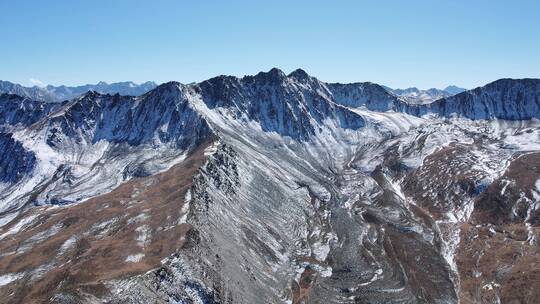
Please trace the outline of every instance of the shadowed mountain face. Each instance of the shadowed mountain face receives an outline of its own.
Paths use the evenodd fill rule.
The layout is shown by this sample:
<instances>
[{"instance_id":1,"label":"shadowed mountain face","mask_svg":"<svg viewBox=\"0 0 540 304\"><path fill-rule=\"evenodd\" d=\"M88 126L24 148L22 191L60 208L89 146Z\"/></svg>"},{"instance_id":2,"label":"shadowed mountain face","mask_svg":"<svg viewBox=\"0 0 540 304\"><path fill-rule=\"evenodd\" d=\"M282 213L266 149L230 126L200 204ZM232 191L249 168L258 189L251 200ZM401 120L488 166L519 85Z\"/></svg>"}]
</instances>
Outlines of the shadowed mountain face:
<instances>
[{"instance_id":1,"label":"shadowed mountain face","mask_svg":"<svg viewBox=\"0 0 540 304\"><path fill-rule=\"evenodd\" d=\"M536 79L524 79L520 80L506 79L500 79L483 87L461 93L451 97L434 102L428 111L434 112L444 116L448 116L453 114L472 119L496 119L519 120L534 118L540 118L540 80Z\"/></svg>"},{"instance_id":2,"label":"shadowed mountain face","mask_svg":"<svg viewBox=\"0 0 540 304\"><path fill-rule=\"evenodd\" d=\"M535 266L540 259L539 236L540 176L538 171L540 147L539 80L503 80L427 104L412 104L374 83L326 84L298 69L288 75L277 69L245 77L220 76L195 84L167 83L139 96L110 95L91 92L57 105L8 94L0 95L0 146L4 152L0 159L0 297L7 303L439 303L534 303L540 286Z\"/></svg>"},{"instance_id":3,"label":"shadowed mountain face","mask_svg":"<svg viewBox=\"0 0 540 304\"><path fill-rule=\"evenodd\" d=\"M12 138L10 134L0 133L0 147L4 154L11 155L16 155L17 157L10 158L5 156L1 158L0 166L1 170L0 181L6 183L12 183L17 181L25 175L31 173L35 163L35 155L30 151L25 150L23 146Z\"/></svg>"},{"instance_id":4,"label":"shadowed mountain face","mask_svg":"<svg viewBox=\"0 0 540 304\"><path fill-rule=\"evenodd\" d=\"M482 87L467 91L451 96L438 99L430 103L423 104L411 103L385 92L381 86L369 83L359 83L343 85L339 84L329 84L328 87L336 98L336 102L349 107L363 107L375 111L385 111L392 110L416 116L431 114L441 117L457 116L475 120L495 119L516 120L524 120L534 118L540 118L540 79L501 79Z\"/></svg>"},{"instance_id":5,"label":"shadowed mountain face","mask_svg":"<svg viewBox=\"0 0 540 304\"><path fill-rule=\"evenodd\" d=\"M370 110L375 111L387 111L394 108L395 104L400 102L400 100L386 91L383 87L373 83L361 83L343 84L335 83L327 85L337 103L344 105L344 106L356 108L361 107L365 107Z\"/></svg>"},{"instance_id":6,"label":"shadowed mountain face","mask_svg":"<svg viewBox=\"0 0 540 304\"><path fill-rule=\"evenodd\" d=\"M233 77L221 76L202 82L194 87L195 91L200 94L206 107L213 109L221 108L226 109L236 116L241 116L260 125L261 129L266 132L273 132L296 139L306 140L316 135L318 126L325 125L327 119L339 127L345 129L357 130L363 126L363 119L358 115L334 103L330 92L323 83L301 71L295 71L288 78L281 70L273 69L266 73L260 73L254 76L248 76L240 79Z\"/></svg>"},{"instance_id":7,"label":"shadowed mountain face","mask_svg":"<svg viewBox=\"0 0 540 304\"><path fill-rule=\"evenodd\" d=\"M4 129L11 129L19 126L26 127L36 122L56 109L60 107L60 104L48 104L43 102L30 99L11 94L0 94L0 126Z\"/></svg>"}]
</instances>

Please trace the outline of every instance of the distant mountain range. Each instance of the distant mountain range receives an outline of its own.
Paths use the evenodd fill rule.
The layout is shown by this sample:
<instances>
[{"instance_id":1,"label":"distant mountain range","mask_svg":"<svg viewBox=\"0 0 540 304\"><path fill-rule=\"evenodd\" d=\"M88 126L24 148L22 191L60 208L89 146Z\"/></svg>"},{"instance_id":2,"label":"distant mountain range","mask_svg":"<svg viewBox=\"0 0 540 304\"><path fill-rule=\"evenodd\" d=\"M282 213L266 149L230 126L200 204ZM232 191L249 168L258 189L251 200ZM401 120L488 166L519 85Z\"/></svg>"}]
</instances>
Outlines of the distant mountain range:
<instances>
[{"instance_id":1,"label":"distant mountain range","mask_svg":"<svg viewBox=\"0 0 540 304\"><path fill-rule=\"evenodd\" d=\"M423 104L430 103L436 100L443 98L449 97L466 91L466 89L451 85L443 89L432 88L425 90L419 89L415 87L412 87L404 89L394 89L384 86L383 87L389 92L397 96L402 98L409 103L419 104Z\"/></svg>"},{"instance_id":2,"label":"distant mountain range","mask_svg":"<svg viewBox=\"0 0 540 304\"><path fill-rule=\"evenodd\" d=\"M96 84L89 84L78 86L55 86L49 85L45 87L34 86L30 87L23 86L19 84L0 80L0 93L4 93L13 94L35 100L50 102L58 102L72 99L76 97L80 96L89 91L95 91L102 94L117 94L129 96L139 96L157 87L157 83L150 81L140 84L129 81L112 83L108 83L102 81ZM395 89L385 86L380 86L388 92L411 104L427 104L439 99L452 96L467 90L456 86L449 86L444 89L433 88L424 90L413 87L402 89Z\"/></svg>"},{"instance_id":3,"label":"distant mountain range","mask_svg":"<svg viewBox=\"0 0 540 304\"><path fill-rule=\"evenodd\" d=\"M112 83L110 84L102 81L96 84L89 84L78 86L55 86L49 85L45 87L40 87L36 86L32 87L27 87L7 81L0 81L0 93L14 94L31 99L49 102L58 102L75 98L89 91L95 91L104 94L116 94L133 96L137 96L145 93L153 89L158 85L154 82L150 81L141 84L137 84L131 81Z\"/></svg>"}]
</instances>

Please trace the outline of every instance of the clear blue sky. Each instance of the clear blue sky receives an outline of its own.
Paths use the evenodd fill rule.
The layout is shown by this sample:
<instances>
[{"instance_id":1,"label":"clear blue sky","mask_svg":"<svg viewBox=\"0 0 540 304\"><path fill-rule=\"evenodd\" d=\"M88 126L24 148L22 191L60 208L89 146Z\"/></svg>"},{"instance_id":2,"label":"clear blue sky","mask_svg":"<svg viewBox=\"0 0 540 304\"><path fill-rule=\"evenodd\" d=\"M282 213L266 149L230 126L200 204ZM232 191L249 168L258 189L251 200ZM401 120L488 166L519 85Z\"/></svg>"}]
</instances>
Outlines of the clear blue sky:
<instances>
[{"instance_id":1,"label":"clear blue sky","mask_svg":"<svg viewBox=\"0 0 540 304\"><path fill-rule=\"evenodd\" d=\"M175 80L186 82L199 81L221 74L242 76L277 66L287 72L299 67L322 80L340 82L371 81L395 87L417 86L422 88L441 87L451 84L472 88L502 77L522 78L531 77L540 78L540 0L508 1L466 0L450 1L315 1L183 1L179 0L131 1L120 0L98 1L70 0L50 1L0 0L0 79L29 85L32 79L48 84L78 84L132 80L138 82L149 80L160 82Z\"/></svg>"}]
</instances>

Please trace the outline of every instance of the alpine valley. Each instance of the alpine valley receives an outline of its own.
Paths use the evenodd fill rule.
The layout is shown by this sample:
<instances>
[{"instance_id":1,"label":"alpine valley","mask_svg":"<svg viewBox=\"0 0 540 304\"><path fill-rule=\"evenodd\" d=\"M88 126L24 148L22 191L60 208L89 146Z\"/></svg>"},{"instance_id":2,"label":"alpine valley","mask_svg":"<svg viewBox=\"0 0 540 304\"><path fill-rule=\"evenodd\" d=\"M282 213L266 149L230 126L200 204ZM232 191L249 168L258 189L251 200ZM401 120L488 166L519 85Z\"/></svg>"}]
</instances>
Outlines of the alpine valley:
<instances>
[{"instance_id":1,"label":"alpine valley","mask_svg":"<svg viewBox=\"0 0 540 304\"><path fill-rule=\"evenodd\" d=\"M278 68L251 77L220 76L198 83L131 84L76 89L64 87L26 88L5 82L0 104L0 302L5 303L511 303L536 303L540 297L540 79L501 79L470 91L451 86L445 90L394 90L372 83L324 83L299 69L287 75Z\"/></svg>"}]
</instances>

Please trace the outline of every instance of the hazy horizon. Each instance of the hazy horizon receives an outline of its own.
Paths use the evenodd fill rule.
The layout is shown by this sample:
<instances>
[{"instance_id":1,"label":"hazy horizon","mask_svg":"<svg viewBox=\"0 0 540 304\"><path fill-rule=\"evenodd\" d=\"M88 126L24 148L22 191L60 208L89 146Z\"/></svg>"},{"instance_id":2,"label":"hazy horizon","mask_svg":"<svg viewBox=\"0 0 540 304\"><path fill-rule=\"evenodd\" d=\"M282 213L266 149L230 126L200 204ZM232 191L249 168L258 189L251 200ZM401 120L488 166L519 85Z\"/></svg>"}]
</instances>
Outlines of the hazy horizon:
<instances>
[{"instance_id":1,"label":"hazy horizon","mask_svg":"<svg viewBox=\"0 0 540 304\"><path fill-rule=\"evenodd\" d=\"M158 85L168 82L178 80L171 80L163 82L158 82L153 80L139 81L126 80L114 81L110 82L101 80L93 83L83 83L68 85L60 83L61 84L53 84L37 83L37 80L33 79L32 78L29 84L20 83L6 79L0 79L0 81L5 81L13 83L22 85L26 87L35 87L46 88L47 86L60 87L60 86L75 87L97 85L102 82L103 82L109 85L113 84L122 83L127 83L131 82L137 85L141 85L148 82L152 82ZM415 87L421 90L435 89L439 89L443 90L450 86L455 86L460 88L469 89L473 89L457 86L453 84L448 84L441 87L435 87L425 88L416 86L402 87L391 87L383 83L377 83L377 84L388 87L392 89L407 89ZM223 74L223 75L236 77L240 78L246 76L252 76L258 73L240 75L233 75ZM286 75L295 70L287 71L281 69ZM311 77L320 78L315 75L310 74L309 71L306 71ZM196 83L198 82L180 82L184 84ZM324 82L331 83L336 83L330 80ZM221 75L215 75L209 78L215 77ZM351 81L350 83L359 82L357 81ZM267 71L258 71L261 72L269 72ZM204 81L208 79L204 79L200 81ZM35 82L32 83L32 79Z\"/></svg>"},{"instance_id":2,"label":"hazy horizon","mask_svg":"<svg viewBox=\"0 0 540 304\"><path fill-rule=\"evenodd\" d=\"M0 8L4 13L0 23L0 32L5 42L0 51L1 62L0 79L24 85L65 85L70 86L108 82L132 81L139 83L150 80L159 83L174 81L185 83L197 82L219 75L252 75L276 66L287 73L299 67L323 81L348 83L369 81L395 88L443 88L449 85L472 88L503 78L540 78L540 60L537 55L540 50L540 20L536 17L540 4L535 1L524 1L510 7L505 1L455 1L451 3L434 3L430 1L388 1L384 3L348 1L336 3L313 1L258 3L247 1L233 1L225 3L183 3L168 0L159 2L103 1L73 3L65 0L52 2L26 1L0 3Z\"/></svg>"}]
</instances>

